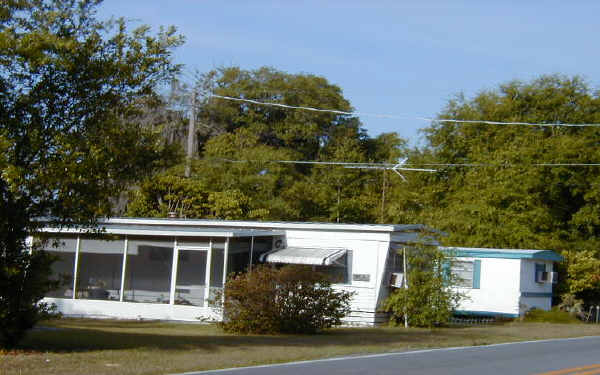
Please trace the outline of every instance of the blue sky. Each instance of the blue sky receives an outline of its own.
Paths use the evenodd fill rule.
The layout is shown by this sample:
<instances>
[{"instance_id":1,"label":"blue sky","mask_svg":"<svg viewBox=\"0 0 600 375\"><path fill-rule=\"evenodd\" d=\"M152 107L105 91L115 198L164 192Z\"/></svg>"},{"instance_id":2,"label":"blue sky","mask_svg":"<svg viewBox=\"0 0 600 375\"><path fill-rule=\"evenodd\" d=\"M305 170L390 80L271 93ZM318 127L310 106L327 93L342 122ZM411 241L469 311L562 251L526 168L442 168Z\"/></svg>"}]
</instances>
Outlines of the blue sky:
<instances>
[{"instance_id":1,"label":"blue sky","mask_svg":"<svg viewBox=\"0 0 600 375\"><path fill-rule=\"evenodd\" d=\"M185 64L188 70L207 71L216 67L233 65L251 69L266 65L291 73L310 73L324 76L331 82L340 86L356 110L360 112L415 116L434 116L454 94L462 92L470 97L483 89L489 89L512 79L529 80L543 74L558 73L583 76L596 89L600 80L600 50L598 42L600 1L535 1L531 0L427 1L298 1L118 0L106 0L101 6L100 17L122 16L132 20L133 24L148 24L156 28L161 25L176 25L188 42L176 51L176 61ZM427 126L426 122L411 119L397 120L361 117L363 124L371 136L394 130L414 144L420 144L418 129Z\"/></svg>"}]
</instances>

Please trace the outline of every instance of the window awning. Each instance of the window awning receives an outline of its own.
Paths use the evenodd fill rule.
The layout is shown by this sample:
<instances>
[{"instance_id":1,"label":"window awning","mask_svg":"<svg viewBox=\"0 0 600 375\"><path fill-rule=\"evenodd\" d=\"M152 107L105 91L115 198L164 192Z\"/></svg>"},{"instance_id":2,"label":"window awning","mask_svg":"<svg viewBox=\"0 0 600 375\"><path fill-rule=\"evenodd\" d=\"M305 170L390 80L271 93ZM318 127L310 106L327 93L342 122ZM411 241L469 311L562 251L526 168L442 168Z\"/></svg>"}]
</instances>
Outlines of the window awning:
<instances>
[{"instance_id":1,"label":"window awning","mask_svg":"<svg viewBox=\"0 0 600 375\"><path fill-rule=\"evenodd\" d=\"M301 264L312 265L333 265L335 262L346 254L347 250L339 248L314 248L288 247L283 249L263 254L260 259L261 261L271 263Z\"/></svg>"}]
</instances>

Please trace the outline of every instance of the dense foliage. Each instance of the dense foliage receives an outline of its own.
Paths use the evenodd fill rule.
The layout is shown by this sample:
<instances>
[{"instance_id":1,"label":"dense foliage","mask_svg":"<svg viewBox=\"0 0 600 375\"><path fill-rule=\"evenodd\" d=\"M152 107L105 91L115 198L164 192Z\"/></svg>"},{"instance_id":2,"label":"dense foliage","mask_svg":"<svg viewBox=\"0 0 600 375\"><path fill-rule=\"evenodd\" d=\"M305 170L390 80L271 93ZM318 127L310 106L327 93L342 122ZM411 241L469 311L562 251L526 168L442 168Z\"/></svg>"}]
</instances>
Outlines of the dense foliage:
<instances>
[{"instance_id":1,"label":"dense foliage","mask_svg":"<svg viewBox=\"0 0 600 375\"><path fill-rule=\"evenodd\" d=\"M390 324L395 325L403 325L406 319L409 326L426 327L442 326L448 323L456 307L465 296L457 290L457 276L450 272L452 258L437 249L437 247L421 245L411 249L407 255L408 270L407 275L407 288L396 288L385 301L383 307L384 311L390 313Z\"/></svg>"},{"instance_id":2,"label":"dense foliage","mask_svg":"<svg viewBox=\"0 0 600 375\"><path fill-rule=\"evenodd\" d=\"M35 217L52 217L60 226L75 222L92 224L96 217L111 213L111 199L134 180L142 177L176 155L165 144L159 134L139 121L141 110L153 99L158 84L169 79L179 68L171 63L171 49L183 42L173 29L162 30L156 35L151 35L146 25L130 31L123 19L107 22L96 20L95 11L101 0L10 0L0 2L0 195L2 209L1 264L0 314L2 326L10 326L11 332L4 331L4 344L14 344L26 328L31 327L45 306L35 304L53 284L47 280L51 260L41 253L28 254L22 252L26 234L35 232L39 223Z\"/></svg>"},{"instance_id":3,"label":"dense foliage","mask_svg":"<svg viewBox=\"0 0 600 375\"><path fill-rule=\"evenodd\" d=\"M229 278L225 285L224 296L218 296L215 302L222 305L224 319L222 326L227 332L240 333L316 333L328 328L341 324L341 319L349 313L350 292L333 290L328 276L314 271L308 266L288 265L278 269L267 265L259 265L248 272L239 274Z\"/></svg>"}]
</instances>

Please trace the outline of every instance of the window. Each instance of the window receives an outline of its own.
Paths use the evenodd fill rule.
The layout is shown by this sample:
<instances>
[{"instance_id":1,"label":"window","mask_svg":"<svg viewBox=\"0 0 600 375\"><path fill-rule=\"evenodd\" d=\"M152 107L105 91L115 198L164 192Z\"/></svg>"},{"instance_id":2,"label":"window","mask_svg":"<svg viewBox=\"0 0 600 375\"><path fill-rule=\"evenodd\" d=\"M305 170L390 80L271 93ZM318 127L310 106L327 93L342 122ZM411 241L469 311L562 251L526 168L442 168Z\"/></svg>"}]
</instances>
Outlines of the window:
<instances>
[{"instance_id":1,"label":"window","mask_svg":"<svg viewBox=\"0 0 600 375\"><path fill-rule=\"evenodd\" d=\"M73 298L73 286L77 241L77 237L62 237L60 238L47 238L43 239L42 248L59 259L52 264L52 272L51 279L61 281L59 288L47 293L45 297L64 298Z\"/></svg>"},{"instance_id":2,"label":"window","mask_svg":"<svg viewBox=\"0 0 600 375\"><path fill-rule=\"evenodd\" d=\"M467 288L471 288L473 284L473 261L454 261L451 266L452 273L457 279L457 286Z\"/></svg>"},{"instance_id":3,"label":"window","mask_svg":"<svg viewBox=\"0 0 600 375\"><path fill-rule=\"evenodd\" d=\"M76 291L76 298L87 299L114 300L119 300L120 295L123 259L124 253L124 240L110 239L88 239L82 238L80 241L80 250L78 261Z\"/></svg>"},{"instance_id":4,"label":"window","mask_svg":"<svg viewBox=\"0 0 600 375\"><path fill-rule=\"evenodd\" d=\"M402 249L398 249L391 247L389 251L388 258L387 268L388 272L395 273L404 273L403 251Z\"/></svg>"},{"instance_id":5,"label":"window","mask_svg":"<svg viewBox=\"0 0 600 375\"><path fill-rule=\"evenodd\" d=\"M352 251L348 250L343 256L334 261L331 265L327 266L315 266L314 269L328 276L333 284L351 284L351 271Z\"/></svg>"},{"instance_id":6,"label":"window","mask_svg":"<svg viewBox=\"0 0 600 375\"><path fill-rule=\"evenodd\" d=\"M452 274L458 278L457 283L458 287L478 289L480 288L481 260L475 260L473 261L453 261L451 265L451 270Z\"/></svg>"},{"instance_id":7,"label":"window","mask_svg":"<svg viewBox=\"0 0 600 375\"><path fill-rule=\"evenodd\" d=\"M547 279L548 277L546 271L546 264L542 263L536 263L535 266L535 272L534 279L536 283L544 283Z\"/></svg>"}]
</instances>

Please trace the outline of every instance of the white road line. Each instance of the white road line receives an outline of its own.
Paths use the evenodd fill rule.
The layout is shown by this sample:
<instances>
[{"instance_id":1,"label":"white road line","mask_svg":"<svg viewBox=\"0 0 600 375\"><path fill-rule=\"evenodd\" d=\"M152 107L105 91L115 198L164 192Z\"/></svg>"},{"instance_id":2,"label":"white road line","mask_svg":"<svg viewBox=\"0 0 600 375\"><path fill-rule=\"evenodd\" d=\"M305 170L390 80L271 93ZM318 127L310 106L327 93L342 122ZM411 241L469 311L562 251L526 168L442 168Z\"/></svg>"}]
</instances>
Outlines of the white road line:
<instances>
[{"instance_id":1,"label":"white road line","mask_svg":"<svg viewBox=\"0 0 600 375\"><path fill-rule=\"evenodd\" d=\"M417 350L411 351L393 352L373 354L326 358L322 359L287 362L273 364L250 366L211 370L186 372L169 375L193 375L216 374L224 372L240 371L250 369L268 368L275 367L291 366L304 364L350 360L359 359L365 359L419 354L446 351L455 351L480 348L482 349L513 345L550 342L572 341L586 339L598 339L600 336L582 336L582 337L550 339L522 341L484 345L467 346L440 348Z\"/></svg>"}]
</instances>

